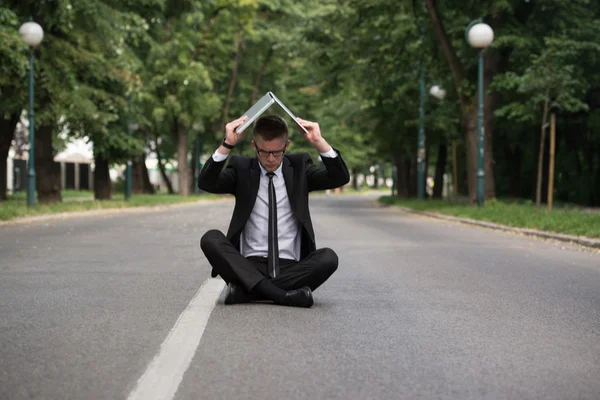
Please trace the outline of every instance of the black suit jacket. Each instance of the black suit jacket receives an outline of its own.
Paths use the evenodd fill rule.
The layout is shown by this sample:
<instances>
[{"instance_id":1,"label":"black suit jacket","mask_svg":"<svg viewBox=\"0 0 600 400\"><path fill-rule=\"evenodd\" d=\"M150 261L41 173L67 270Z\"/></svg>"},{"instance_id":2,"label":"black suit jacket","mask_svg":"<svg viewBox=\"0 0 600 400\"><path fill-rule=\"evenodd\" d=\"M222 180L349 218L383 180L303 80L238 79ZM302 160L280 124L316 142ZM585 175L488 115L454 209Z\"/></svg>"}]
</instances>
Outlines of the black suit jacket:
<instances>
[{"instance_id":1,"label":"black suit jacket","mask_svg":"<svg viewBox=\"0 0 600 400\"><path fill-rule=\"evenodd\" d=\"M308 205L308 193L312 191L337 188L349 182L349 171L337 149L338 156L334 158L321 157L325 168L315 166L308 153L300 153L284 155L282 169L288 196L292 210L302 226L301 243L301 258L305 258L310 252L316 250L315 237ZM239 250L241 233L252 212L257 197L261 170L257 159L243 156L231 156L228 165L224 168L226 161L216 163L211 156L200 172L198 180L198 187L205 191L213 193L225 193L234 194L236 201L234 210L227 234L228 239Z\"/></svg>"}]
</instances>

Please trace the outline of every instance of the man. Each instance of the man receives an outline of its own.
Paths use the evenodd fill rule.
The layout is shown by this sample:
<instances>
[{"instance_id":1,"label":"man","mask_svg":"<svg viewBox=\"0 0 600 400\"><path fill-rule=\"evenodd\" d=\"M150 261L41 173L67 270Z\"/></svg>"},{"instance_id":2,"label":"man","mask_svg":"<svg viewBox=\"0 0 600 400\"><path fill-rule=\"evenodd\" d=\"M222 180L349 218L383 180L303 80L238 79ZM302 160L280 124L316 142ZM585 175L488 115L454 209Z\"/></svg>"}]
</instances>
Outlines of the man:
<instances>
[{"instance_id":1,"label":"man","mask_svg":"<svg viewBox=\"0 0 600 400\"><path fill-rule=\"evenodd\" d=\"M320 154L325 168L314 166L308 153L284 154L289 147L288 128L284 119L275 115L260 117L254 124L252 145L257 156L253 158L233 155L225 169L225 162L230 152L242 138L243 134L237 134L234 130L246 120L246 115L225 125L225 137L220 146L206 163L199 175L198 188L213 193L229 193L235 195L236 201L227 236L217 230L211 230L205 233L201 240L201 247L212 267L212 276L221 276L228 285L225 304L244 303L259 300L269 300L281 305L301 307L311 307L313 303L312 291L328 279L338 266L338 258L334 251L328 248L316 249L314 232L308 206L308 195L309 191L333 189L349 182L349 172L339 153L330 146L322 136L318 124L298 118L298 122L308 130L303 136Z\"/></svg>"}]
</instances>

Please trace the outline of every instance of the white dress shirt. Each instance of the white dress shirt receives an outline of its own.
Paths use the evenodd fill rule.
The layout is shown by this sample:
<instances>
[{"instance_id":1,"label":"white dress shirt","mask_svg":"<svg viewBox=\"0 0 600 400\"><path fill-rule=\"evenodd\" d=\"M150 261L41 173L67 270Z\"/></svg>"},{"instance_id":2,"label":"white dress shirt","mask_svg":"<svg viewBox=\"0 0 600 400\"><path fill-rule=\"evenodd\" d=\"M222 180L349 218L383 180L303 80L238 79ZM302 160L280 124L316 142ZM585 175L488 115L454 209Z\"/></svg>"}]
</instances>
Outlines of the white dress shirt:
<instances>
[{"instance_id":1,"label":"white dress shirt","mask_svg":"<svg viewBox=\"0 0 600 400\"><path fill-rule=\"evenodd\" d=\"M268 217L269 213L268 202L268 187L269 179L266 175L267 171L259 163L261 174L258 192L254 207L241 235L240 242L240 252L244 257L255 256L268 257ZM274 172L273 183L276 191L277 207L277 223L279 254L280 259L300 260L301 244L301 225L293 212L288 196L282 170L282 165ZM215 162L223 162L228 156L215 151L212 157ZM336 158L337 154L332 148L326 153L320 153L322 157Z\"/></svg>"}]
</instances>

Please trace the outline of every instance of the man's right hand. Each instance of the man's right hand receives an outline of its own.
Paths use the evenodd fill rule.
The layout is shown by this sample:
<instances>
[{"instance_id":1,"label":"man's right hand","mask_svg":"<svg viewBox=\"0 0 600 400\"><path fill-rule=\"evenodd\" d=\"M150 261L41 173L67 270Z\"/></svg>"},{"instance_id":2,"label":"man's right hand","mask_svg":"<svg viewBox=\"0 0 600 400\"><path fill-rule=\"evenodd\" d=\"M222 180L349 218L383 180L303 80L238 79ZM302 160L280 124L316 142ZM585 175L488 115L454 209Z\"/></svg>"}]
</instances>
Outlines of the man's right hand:
<instances>
[{"instance_id":1,"label":"man's right hand","mask_svg":"<svg viewBox=\"0 0 600 400\"><path fill-rule=\"evenodd\" d=\"M244 116L230 122L225 125L225 139L226 143L232 146L236 146L237 142L241 140L243 133L239 134L235 132L236 128L244 123L248 118L245 114Z\"/></svg>"}]
</instances>

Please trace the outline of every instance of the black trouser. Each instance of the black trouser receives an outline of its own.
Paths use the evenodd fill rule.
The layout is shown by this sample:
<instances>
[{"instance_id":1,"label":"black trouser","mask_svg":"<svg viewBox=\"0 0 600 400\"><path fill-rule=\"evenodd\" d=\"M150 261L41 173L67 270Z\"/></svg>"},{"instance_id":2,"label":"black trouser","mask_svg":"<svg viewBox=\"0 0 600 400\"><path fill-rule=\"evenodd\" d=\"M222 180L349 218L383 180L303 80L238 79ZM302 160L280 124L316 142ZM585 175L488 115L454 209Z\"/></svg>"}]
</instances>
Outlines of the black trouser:
<instances>
[{"instance_id":1,"label":"black trouser","mask_svg":"<svg viewBox=\"0 0 600 400\"><path fill-rule=\"evenodd\" d=\"M202 236L200 245L206 257L216 273L226 282L237 284L245 288L248 292L263 279L267 279L276 286L284 290L292 290L307 286L314 290L327 280L338 267L338 258L335 252L328 248L319 249L311 253L305 258L299 261L280 259L280 274L273 279L268 276L267 257L244 257L231 243L221 231L211 229Z\"/></svg>"}]
</instances>

